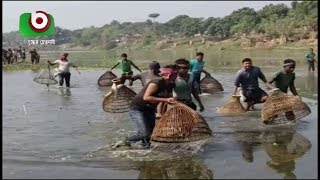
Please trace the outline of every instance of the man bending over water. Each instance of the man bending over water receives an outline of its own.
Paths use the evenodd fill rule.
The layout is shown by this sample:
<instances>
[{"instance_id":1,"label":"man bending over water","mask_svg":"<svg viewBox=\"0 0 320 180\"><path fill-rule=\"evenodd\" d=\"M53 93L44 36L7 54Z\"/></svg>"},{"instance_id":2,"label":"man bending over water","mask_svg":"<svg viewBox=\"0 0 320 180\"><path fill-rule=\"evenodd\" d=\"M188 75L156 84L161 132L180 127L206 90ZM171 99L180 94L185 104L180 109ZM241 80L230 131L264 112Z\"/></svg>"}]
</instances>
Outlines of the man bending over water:
<instances>
[{"instance_id":1,"label":"man bending over water","mask_svg":"<svg viewBox=\"0 0 320 180\"><path fill-rule=\"evenodd\" d=\"M111 70L112 70L119 65L120 68L122 72L122 74L120 78L122 84L124 84L127 78L128 80L129 78L129 86L132 86L133 82L132 78L133 72L131 69L131 65L135 67L138 71L142 72L131 60L127 59L127 54L124 53L121 55L122 59L123 60L118 60L117 64L112 67Z\"/></svg>"},{"instance_id":2,"label":"man bending over water","mask_svg":"<svg viewBox=\"0 0 320 180\"><path fill-rule=\"evenodd\" d=\"M253 110L253 105L259 103L264 103L268 98L268 94L259 87L258 78L260 78L267 86L268 87L272 89L275 88L270 84L268 83L264 75L261 71L259 67L253 66L252 65L252 61L250 58L246 58L242 60L243 69L242 67L238 72L237 71L236 78L234 84L234 90L233 94L235 95L239 86L241 86L243 93L244 97L245 95L246 108L245 106L246 111Z\"/></svg>"}]
</instances>

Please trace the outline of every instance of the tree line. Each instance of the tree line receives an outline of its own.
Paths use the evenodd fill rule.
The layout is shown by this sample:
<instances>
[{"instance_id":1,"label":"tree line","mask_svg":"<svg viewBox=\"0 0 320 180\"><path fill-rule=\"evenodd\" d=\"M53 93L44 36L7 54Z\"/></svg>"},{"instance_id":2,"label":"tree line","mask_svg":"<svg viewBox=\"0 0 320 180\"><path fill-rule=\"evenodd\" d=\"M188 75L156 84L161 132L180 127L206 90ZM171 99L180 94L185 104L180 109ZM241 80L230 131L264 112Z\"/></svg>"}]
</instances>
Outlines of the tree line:
<instances>
[{"instance_id":1,"label":"tree line","mask_svg":"<svg viewBox=\"0 0 320 180\"><path fill-rule=\"evenodd\" d=\"M230 14L222 18L208 17L210 18L194 18L187 15L179 15L165 23L156 22L156 18L161 15L157 13L150 14L148 17L154 20L147 19L145 22L125 22L121 23L115 20L101 27L93 27L93 26L75 30L69 30L56 27L56 32L54 36L47 37L47 39L55 39L57 44L64 44L68 43L77 46L100 46L104 49L112 49L122 42L123 38L130 37L137 35L143 45L147 45L164 37L193 37L196 35L211 37L216 37L222 39L227 39L235 36L255 34L263 34L273 39L281 37L290 38L294 41L302 39L313 38L317 38L317 32L318 5L318 1L293 1L290 8L284 4L270 4L265 6L260 10L256 11L252 8L246 7L234 11ZM20 36L18 32L11 32L2 34L3 42L9 45L20 45L25 39ZM316 37L311 37L313 32Z\"/></svg>"}]
</instances>

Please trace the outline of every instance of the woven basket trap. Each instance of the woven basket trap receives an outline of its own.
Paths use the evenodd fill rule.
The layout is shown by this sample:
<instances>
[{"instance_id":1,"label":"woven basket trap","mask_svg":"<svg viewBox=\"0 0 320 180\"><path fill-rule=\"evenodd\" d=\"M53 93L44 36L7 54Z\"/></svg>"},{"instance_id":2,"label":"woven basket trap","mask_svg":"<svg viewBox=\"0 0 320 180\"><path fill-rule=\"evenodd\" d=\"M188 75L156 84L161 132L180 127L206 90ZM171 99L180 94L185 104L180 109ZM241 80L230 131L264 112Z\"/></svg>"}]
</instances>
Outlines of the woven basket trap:
<instances>
[{"instance_id":1,"label":"woven basket trap","mask_svg":"<svg viewBox=\"0 0 320 180\"><path fill-rule=\"evenodd\" d=\"M134 91L125 86L126 85L120 84L116 85L116 83L115 82L112 86L111 90L106 94L103 100L102 106L104 111L113 113L117 113L126 112L129 110L131 101L132 101L136 94Z\"/></svg>"},{"instance_id":2,"label":"woven basket trap","mask_svg":"<svg viewBox=\"0 0 320 180\"><path fill-rule=\"evenodd\" d=\"M200 87L202 91L203 92L207 93L211 93L215 92L224 91L224 90L221 84L214 78L210 75L205 75L205 76L200 82Z\"/></svg>"},{"instance_id":3,"label":"woven basket trap","mask_svg":"<svg viewBox=\"0 0 320 180\"><path fill-rule=\"evenodd\" d=\"M286 95L288 94L282 92L278 89L274 89L276 90L272 90L268 99L265 103L263 107L261 115L262 115L262 119L265 124L282 124L291 121L298 120L310 114L311 112L310 108L298 97L290 95Z\"/></svg>"},{"instance_id":4,"label":"woven basket trap","mask_svg":"<svg viewBox=\"0 0 320 180\"><path fill-rule=\"evenodd\" d=\"M98 85L101 86L111 86L113 84L112 80L117 78L117 76L110 71L106 71L98 80Z\"/></svg>"},{"instance_id":5,"label":"woven basket trap","mask_svg":"<svg viewBox=\"0 0 320 180\"><path fill-rule=\"evenodd\" d=\"M245 113L246 111L242 105L239 99L240 99L240 96L234 95L232 95L232 97L230 101L225 105L219 108L218 108L217 112L219 113L230 114L234 114Z\"/></svg>"},{"instance_id":6,"label":"woven basket trap","mask_svg":"<svg viewBox=\"0 0 320 180\"><path fill-rule=\"evenodd\" d=\"M182 103L178 103L178 104L170 109L157 121L151 137L152 141L159 142L169 143L178 142L189 142L201 140L211 137L212 132L204 118L199 115L192 109Z\"/></svg>"}]
</instances>

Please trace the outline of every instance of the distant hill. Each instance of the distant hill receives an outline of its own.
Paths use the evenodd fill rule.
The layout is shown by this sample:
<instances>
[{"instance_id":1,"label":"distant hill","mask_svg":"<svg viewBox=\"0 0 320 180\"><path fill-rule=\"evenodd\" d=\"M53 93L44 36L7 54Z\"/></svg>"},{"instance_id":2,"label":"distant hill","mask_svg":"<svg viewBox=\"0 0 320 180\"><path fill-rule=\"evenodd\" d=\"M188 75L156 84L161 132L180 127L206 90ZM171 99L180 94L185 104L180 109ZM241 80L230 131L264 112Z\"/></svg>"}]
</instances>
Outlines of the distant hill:
<instances>
[{"instance_id":1,"label":"distant hill","mask_svg":"<svg viewBox=\"0 0 320 180\"><path fill-rule=\"evenodd\" d=\"M55 39L56 44L55 49L73 48L100 49L108 50L115 48L157 48L161 49L188 43L194 43L192 41L201 41L201 43L209 45L215 42L230 39L241 39L241 47L247 47L260 46L273 43L280 44L285 44L288 42L294 42L311 39L317 39L318 35L318 25L317 23L318 1L293 1L290 8L283 4L274 5L270 4L257 11L251 8L245 7L234 11L229 15L222 18L216 18L212 17L206 18L194 18L187 15L180 15L164 23L159 23L154 20L162 14L153 13L148 16L155 21L148 19L144 22L128 22L120 23L115 20L101 27L88 27L76 30L69 30L56 27L56 31L55 35L50 37L24 38L20 36L18 32L3 33L2 38L3 47L16 47L20 45L31 48L28 44L28 39Z\"/></svg>"}]
</instances>

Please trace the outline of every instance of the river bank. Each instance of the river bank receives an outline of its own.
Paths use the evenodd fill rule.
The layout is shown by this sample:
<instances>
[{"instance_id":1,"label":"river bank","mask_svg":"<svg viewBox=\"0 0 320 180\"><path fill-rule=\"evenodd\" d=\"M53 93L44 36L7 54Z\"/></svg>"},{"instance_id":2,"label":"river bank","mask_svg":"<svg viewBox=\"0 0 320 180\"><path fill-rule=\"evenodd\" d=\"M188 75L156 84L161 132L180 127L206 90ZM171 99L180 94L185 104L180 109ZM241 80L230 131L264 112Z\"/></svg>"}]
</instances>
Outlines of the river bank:
<instances>
[{"instance_id":1,"label":"river bank","mask_svg":"<svg viewBox=\"0 0 320 180\"><path fill-rule=\"evenodd\" d=\"M179 58L184 58L191 59L195 58L195 54L196 50L205 53L204 61L206 62L206 66L212 69L228 68L239 67L241 60L246 57L253 59L254 64L266 67L269 66L278 66L282 64L283 60L290 58L297 61L297 65L301 67L306 66L306 62L304 58L309 48L313 48L317 55L317 43L311 40L305 40L292 43L288 43L285 45L279 45L272 47L263 46L259 47L248 47L246 48L241 45L241 40L230 40L216 42L211 45L203 44L198 41L193 41L192 44L181 43L175 46L168 44L159 49L155 46L145 46L141 48L136 48L139 46L132 46L132 48L117 48L110 50L87 49L82 47L64 48L39 49L38 51L41 57L40 64L36 65L32 65L30 59L30 54L28 54L25 62L6 65L2 65L2 71L37 70L46 68L47 64L47 60L53 61L56 60L61 52L69 52L69 59L78 65L80 69L85 69L102 68L107 69L112 67L119 58L121 53L127 53L129 59L133 60L142 69L147 69L147 64L154 60L158 61L162 64L170 63Z\"/></svg>"}]
</instances>

